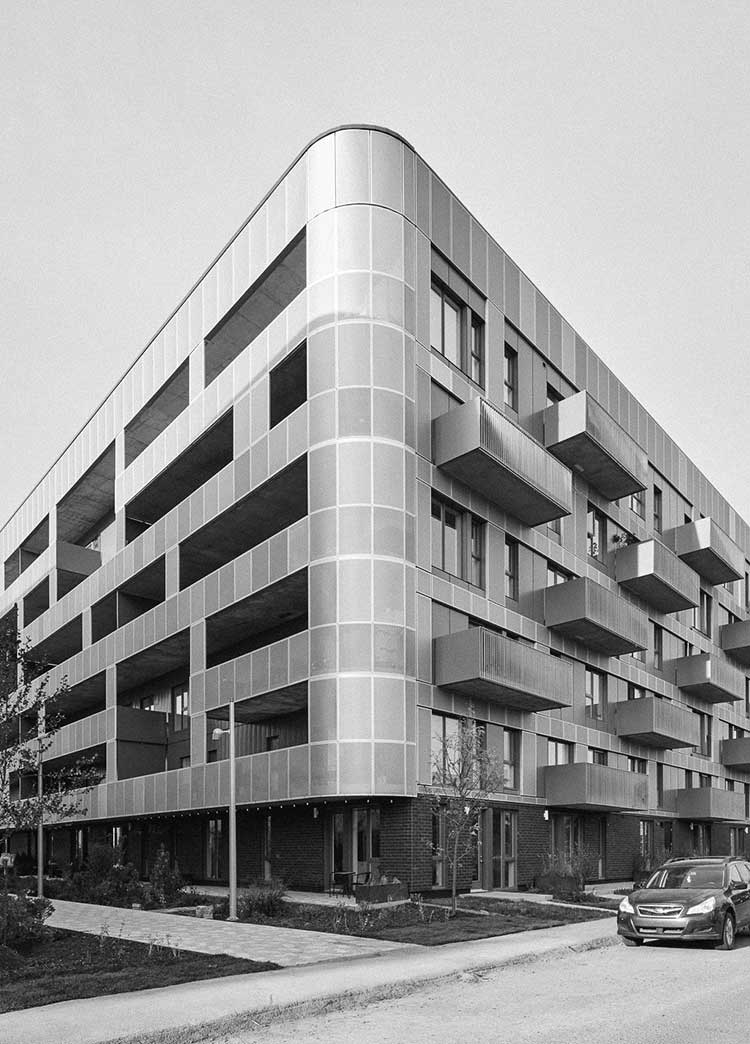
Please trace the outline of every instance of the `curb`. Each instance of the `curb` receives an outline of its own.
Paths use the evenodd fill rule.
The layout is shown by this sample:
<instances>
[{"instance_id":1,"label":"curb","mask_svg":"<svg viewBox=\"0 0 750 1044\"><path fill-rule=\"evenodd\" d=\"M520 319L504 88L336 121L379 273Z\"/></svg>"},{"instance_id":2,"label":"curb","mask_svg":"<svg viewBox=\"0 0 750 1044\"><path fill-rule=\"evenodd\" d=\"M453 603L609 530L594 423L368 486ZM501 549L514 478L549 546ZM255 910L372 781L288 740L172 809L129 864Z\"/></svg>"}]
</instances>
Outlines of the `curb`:
<instances>
[{"instance_id":1,"label":"curb","mask_svg":"<svg viewBox=\"0 0 750 1044\"><path fill-rule=\"evenodd\" d=\"M579 953L609 948L621 944L618 936L609 935L581 943L563 943L556 947L470 964L459 970L429 972L368 989L352 989L331 993L312 1000L306 1000L255 1008L211 1021L142 1034L113 1038L106 1044L203 1044L215 1038L226 1037L249 1030L256 1031L266 1026L333 1012L365 1007L378 1001L398 999L413 992L443 983L465 980L507 967L521 966L549 959L558 959L569 953Z\"/></svg>"}]
</instances>

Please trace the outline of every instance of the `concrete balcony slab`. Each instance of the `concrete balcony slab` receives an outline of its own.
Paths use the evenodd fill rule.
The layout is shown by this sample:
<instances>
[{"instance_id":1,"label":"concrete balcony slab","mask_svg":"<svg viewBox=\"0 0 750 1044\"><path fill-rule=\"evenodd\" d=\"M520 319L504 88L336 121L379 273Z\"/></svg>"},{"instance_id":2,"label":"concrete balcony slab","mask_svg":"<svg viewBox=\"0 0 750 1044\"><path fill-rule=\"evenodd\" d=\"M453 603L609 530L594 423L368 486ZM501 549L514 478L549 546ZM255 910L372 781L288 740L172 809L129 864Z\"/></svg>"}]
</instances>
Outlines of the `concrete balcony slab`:
<instances>
[{"instance_id":1,"label":"concrete balcony slab","mask_svg":"<svg viewBox=\"0 0 750 1044\"><path fill-rule=\"evenodd\" d=\"M648 648L648 617L633 605L589 578L580 577L545 589L545 625L560 633L606 655L617 656Z\"/></svg>"},{"instance_id":2,"label":"concrete balcony slab","mask_svg":"<svg viewBox=\"0 0 750 1044\"><path fill-rule=\"evenodd\" d=\"M699 727L695 716L688 710L670 701L651 696L617 703L614 709L614 724L616 734L633 742L662 749L673 749L697 746L700 742Z\"/></svg>"},{"instance_id":3,"label":"concrete balcony slab","mask_svg":"<svg viewBox=\"0 0 750 1044\"><path fill-rule=\"evenodd\" d=\"M700 591L699 576L660 541L652 539L641 543L628 545L617 550L615 558L616 579L618 583L663 613L673 613L699 605Z\"/></svg>"},{"instance_id":4,"label":"concrete balcony slab","mask_svg":"<svg viewBox=\"0 0 750 1044\"><path fill-rule=\"evenodd\" d=\"M602 765L583 763L565 765L548 766L544 771L547 804L551 806L592 810L646 810L648 806L648 779L645 773L635 773Z\"/></svg>"}]
</instances>

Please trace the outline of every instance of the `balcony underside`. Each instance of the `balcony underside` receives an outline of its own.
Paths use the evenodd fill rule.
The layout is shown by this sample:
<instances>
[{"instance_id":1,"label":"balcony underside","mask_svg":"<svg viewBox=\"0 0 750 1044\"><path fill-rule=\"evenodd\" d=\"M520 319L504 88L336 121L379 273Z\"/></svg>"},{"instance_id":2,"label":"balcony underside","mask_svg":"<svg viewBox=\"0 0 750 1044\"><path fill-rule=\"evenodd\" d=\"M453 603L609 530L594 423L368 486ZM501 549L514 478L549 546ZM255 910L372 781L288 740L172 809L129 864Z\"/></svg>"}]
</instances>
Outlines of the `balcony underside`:
<instances>
[{"instance_id":1,"label":"balcony underside","mask_svg":"<svg viewBox=\"0 0 750 1044\"><path fill-rule=\"evenodd\" d=\"M688 565L712 584L716 585L741 579L744 572L744 555L740 548L709 517L685 524L674 529L672 535L676 554Z\"/></svg>"},{"instance_id":2,"label":"balcony underside","mask_svg":"<svg viewBox=\"0 0 750 1044\"><path fill-rule=\"evenodd\" d=\"M674 797L677 814L680 819L706 821L742 822L745 818L744 794L721 790L711 787L681 789L670 792Z\"/></svg>"},{"instance_id":3,"label":"balcony underside","mask_svg":"<svg viewBox=\"0 0 750 1044\"><path fill-rule=\"evenodd\" d=\"M572 706L573 690L573 667L568 662L483 628L478 627L436 638L434 642L435 684L470 696L475 696L496 704L528 712Z\"/></svg>"},{"instance_id":4,"label":"balcony underside","mask_svg":"<svg viewBox=\"0 0 750 1044\"><path fill-rule=\"evenodd\" d=\"M544 769L547 804L551 806L594 811L621 810L646 810L648 806L648 784L646 775L594 764L579 763L567 765L550 766Z\"/></svg>"},{"instance_id":5,"label":"balcony underside","mask_svg":"<svg viewBox=\"0 0 750 1044\"><path fill-rule=\"evenodd\" d=\"M682 658L672 662L675 672L675 684L681 689L709 703L722 703L743 700L745 693L745 677L740 671L713 654L705 653Z\"/></svg>"},{"instance_id":6,"label":"balcony underside","mask_svg":"<svg viewBox=\"0 0 750 1044\"><path fill-rule=\"evenodd\" d=\"M720 646L732 658L745 666L750 667L750 619L722 626L720 633Z\"/></svg>"},{"instance_id":7,"label":"balcony underside","mask_svg":"<svg viewBox=\"0 0 750 1044\"><path fill-rule=\"evenodd\" d=\"M750 772L750 737L722 740L720 746L720 762L724 765L743 772Z\"/></svg>"},{"instance_id":8,"label":"balcony underside","mask_svg":"<svg viewBox=\"0 0 750 1044\"><path fill-rule=\"evenodd\" d=\"M700 589L697 575L666 547L658 541L652 540L636 544L619 549L616 554L616 578L618 583L663 613L672 613L695 607L699 604Z\"/></svg>"},{"instance_id":9,"label":"balcony underside","mask_svg":"<svg viewBox=\"0 0 750 1044\"><path fill-rule=\"evenodd\" d=\"M674 749L698 746L700 739L698 726L693 714L670 702L652 697L645 697L640 699L621 702L615 705L614 721L616 734L633 742L661 749Z\"/></svg>"}]
</instances>

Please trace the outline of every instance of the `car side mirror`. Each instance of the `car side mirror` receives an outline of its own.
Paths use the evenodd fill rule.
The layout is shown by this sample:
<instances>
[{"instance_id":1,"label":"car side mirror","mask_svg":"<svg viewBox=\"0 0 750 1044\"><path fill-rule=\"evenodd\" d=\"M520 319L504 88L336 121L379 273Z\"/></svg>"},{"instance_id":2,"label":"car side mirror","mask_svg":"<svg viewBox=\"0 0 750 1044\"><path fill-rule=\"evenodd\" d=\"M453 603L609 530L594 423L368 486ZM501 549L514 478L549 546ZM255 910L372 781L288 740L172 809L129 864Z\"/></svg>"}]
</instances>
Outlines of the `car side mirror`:
<instances>
[{"instance_id":1,"label":"car side mirror","mask_svg":"<svg viewBox=\"0 0 750 1044\"><path fill-rule=\"evenodd\" d=\"M729 887L731 891L741 890L747 887L743 882L734 881L730 881Z\"/></svg>"}]
</instances>

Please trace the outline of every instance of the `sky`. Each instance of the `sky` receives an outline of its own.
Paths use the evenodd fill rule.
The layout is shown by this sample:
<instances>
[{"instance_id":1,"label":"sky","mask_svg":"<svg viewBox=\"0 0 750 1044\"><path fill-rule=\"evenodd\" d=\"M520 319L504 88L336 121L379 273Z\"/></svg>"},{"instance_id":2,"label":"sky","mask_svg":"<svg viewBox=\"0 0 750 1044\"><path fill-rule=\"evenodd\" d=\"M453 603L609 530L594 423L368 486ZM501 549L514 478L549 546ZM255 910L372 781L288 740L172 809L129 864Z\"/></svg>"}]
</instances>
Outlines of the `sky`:
<instances>
[{"instance_id":1,"label":"sky","mask_svg":"<svg viewBox=\"0 0 750 1044\"><path fill-rule=\"evenodd\" d=\"M345 122L390 126L406 138L741 514L750 521L749 411L750 279L750 5L744 0L578 0L476 0L380 0L375 4L337 0L101 0L1 1L0 111L4 122L0 142L0 525L11 515L285 168L315 134Z\"/></svg>"}]
</instances>

